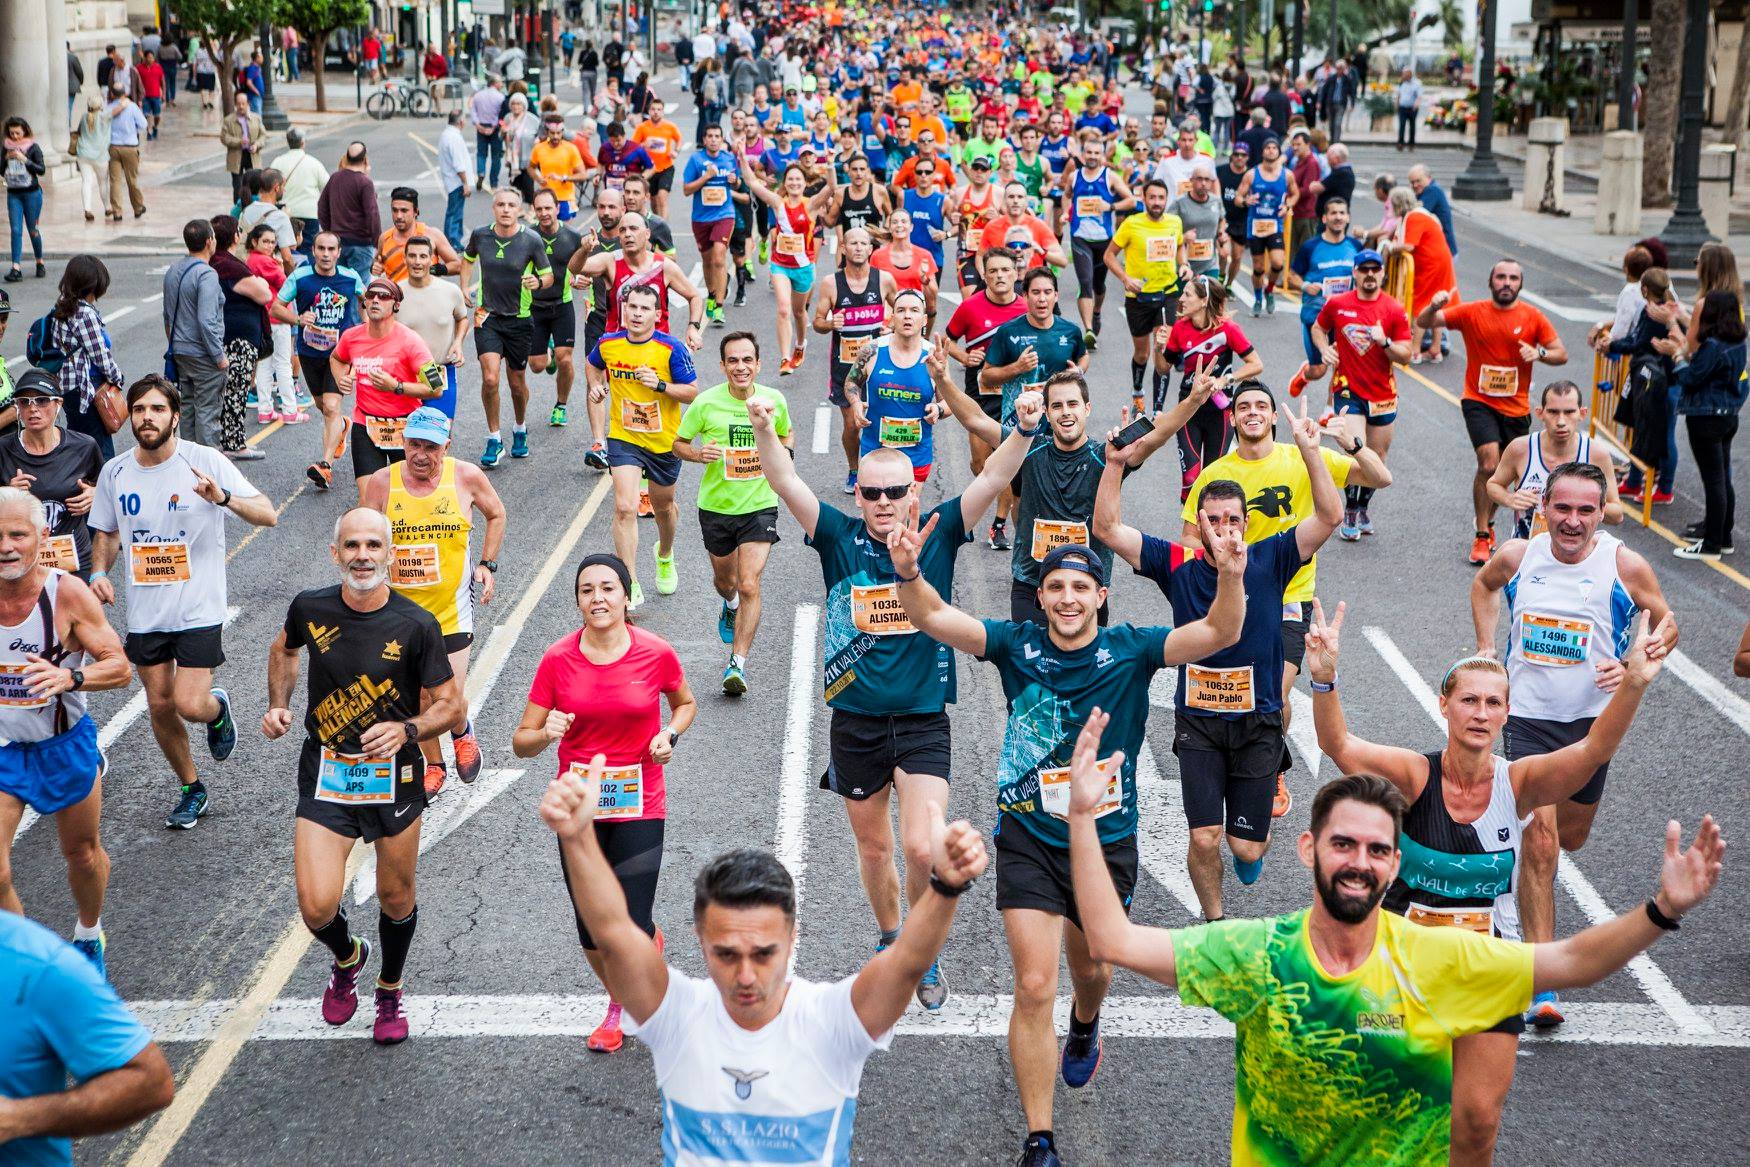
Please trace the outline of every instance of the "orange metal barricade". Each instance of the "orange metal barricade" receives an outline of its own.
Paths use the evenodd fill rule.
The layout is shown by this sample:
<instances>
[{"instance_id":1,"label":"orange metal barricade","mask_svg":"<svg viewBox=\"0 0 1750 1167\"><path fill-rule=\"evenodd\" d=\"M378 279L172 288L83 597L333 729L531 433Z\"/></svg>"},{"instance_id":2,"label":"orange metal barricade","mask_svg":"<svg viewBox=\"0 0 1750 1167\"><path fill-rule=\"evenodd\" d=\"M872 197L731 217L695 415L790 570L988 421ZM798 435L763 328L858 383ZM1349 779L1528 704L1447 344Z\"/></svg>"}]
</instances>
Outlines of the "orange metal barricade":
<instances>
[{"instance_id":1,"label":"orange metal barricade","mask_svg":"<svg viewBox=\"0 0 1750 1167\"><path fill-rule=\"evenodd\" d=\"M1588 436L1607 443L1624 460L1640 469L1646 487L1639 510L1639 517L1643 526L1651 525L1655 471L1641 460L1629 453L1634 433L1632 426L1619 423L1615 420L1616 409L1628 384L1629 362L1627 355L1614 357L1594 351L1593 389L1588 427Z\"/></svg>"}]
</instances>

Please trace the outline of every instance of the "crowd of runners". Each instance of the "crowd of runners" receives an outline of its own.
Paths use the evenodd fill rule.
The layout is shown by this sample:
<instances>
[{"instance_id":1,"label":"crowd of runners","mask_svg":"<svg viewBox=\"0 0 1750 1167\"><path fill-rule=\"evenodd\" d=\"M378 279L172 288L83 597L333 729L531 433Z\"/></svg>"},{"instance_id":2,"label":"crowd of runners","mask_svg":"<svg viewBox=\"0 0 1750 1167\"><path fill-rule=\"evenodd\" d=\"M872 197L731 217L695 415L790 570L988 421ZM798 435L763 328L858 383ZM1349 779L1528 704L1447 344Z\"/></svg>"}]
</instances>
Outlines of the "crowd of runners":
<instances>
[{"instance_id":1,"label":"crowd of runners","mask_svg":"<svg viewBox=\"0 0 1750 1167\"><path fill-rule=\"evenodd\" d=\"M580 369L587 440L566 442L564 490L611 478L611 538L575 566L577 627L539 657L509 749L528 760L555 752L539 814L553 831L585 961L610 997L588 1049L612 1054L631 1033L653 1052L668 1163L849 1162L860 1071L910 1005L952 1011L955 971L939 959L961 894L990 867L1014 969L1008 1042L1028 1167L1076 1161L1052 1131L1055 1088L1088 1089L1102 1062L1101 1009L1118 966L1157 980L1236 1025L1235 1162L1488 1163L1525 1027L1562 1025L1560 991L1599 982L1655 942L1714 889L1725 845L1713 820L1647 843L1658 894L1616 919L1556 939L1556 860L1586 844L1613 759L1680 634L1653 565L1606 530L1645 489L1583 425L1591 387L1541 374L1571 359L1509 257L1464 301L1428 177L1384 190L1385 222L1363 226L1344 149L1259 105L1221 158L1187 92L1131 118L1111 46L1006 13L829 6L723 14L703 35L758 59L771 75L684 140L659 98L594 100L583 126L519 83L456 116L479 136L477 226L427 227L411 187L391 192L391 224L375 241L272 211L188 223L188 258L165 273L166 330L180 304L291 358L285 385L264 365L257 416L299 423L302 388L324 433L310 484L336 494L330 583L297 594L272 645L228 643L227 528L279 521L211 422L216 384L184 360L126 383L80 323L102 292L65 279L39 364L11 374L0 456L0 840L29 813L55 819L78 913L71 948L3 913L0 942L37 997L0 1001L1 1047L40 1067L27 1082L0 1068L0 1136L38 1162L68 1161L66 1137L123 1126L169 1099L164 1059L105 983L103 756L85 694L138 684L173 784L164 825L192 830L225 790L190 747L191 727L221 764L245 731L297 742L294 867L300 917L333 958L321 1017L346 1025L369 972L378 1044L410 1037L403 974L418 922L415 882L423 809L483 768L466 692L478 609L493 603L499 555L520 525L492 483L536 450L534 374L554 377L548 429L567 428ZM673 647L631 616L676 594L683 509L701 532L724 654L721 693L757 709L748 674L772 555L819 556L825 611L821 696L831 713L821 787L845 807L868 905L869 961L832 984L793 977L796 885L771 853L736 849L697 872L692 916L709 979L670 966L654 911L665 859L666 767L715 765L689 738L701 705ZM1326 543L1422 530L1389 504L1401 366L1441 359L1444 332L1464 346L1463 416L1476 458L1470 493L1475 653L1451 664L1437 691L1448 739L1435 753L1359 739L1344 722L1339 655L1347 606L1316 589ZM1690 306L1660 293L1647 265L1599 351L1654 353L1667 364L1677 413L1735 427L1746 349L1735 267ZM1142 831L1136 768L1160 671L1172 670L1173 741L1199 919L1171 932L1130 923ZM1229 918L1223 886L1257 884L1291 805L1290 694L1305 673L1318 746L1343 776L1310 790L1311 827L1291 843L1312 878L1307 909L1267 920ZM958 655L993 666L1006 701L994 832L952 815L951 733ZM800 472L792 413L816 388L837 411L831 491L818 495ZM956 563L980 539L1012 565L1007 613L956 607ZM1241 321L1275 315L1278 297L1299 311L1305 363L1269 368ZM971 484L924 508L943 425L967 432ZM342 906L357 841L375 848L379 921L361 928ZM1108 620L1119 560L1161 590L1149 626ZM1731 551L1729 459L1722 494L1679 555L1713 560ZM1089 359L1123 321L1130 387L1090 383ZM1162 450L1179 459L1168 513L1126 479ZM266 662L267 708L238 708L219 676ZM455 376L474 353L485 432L464 434ZM775 303L776 352L746 305L763 277ZM1409 303L1385 291L1401 252L1415 272ZM1064 956L1074 1003L1061 1037L1053 1020ZM693 278L675 255L683 216L701 257ZM21 911L9 862L0 863L0 908ZM246 245L252 278L209 261ZM776 549L793 519L802 547Z\"/></svg>"}]
</instances>

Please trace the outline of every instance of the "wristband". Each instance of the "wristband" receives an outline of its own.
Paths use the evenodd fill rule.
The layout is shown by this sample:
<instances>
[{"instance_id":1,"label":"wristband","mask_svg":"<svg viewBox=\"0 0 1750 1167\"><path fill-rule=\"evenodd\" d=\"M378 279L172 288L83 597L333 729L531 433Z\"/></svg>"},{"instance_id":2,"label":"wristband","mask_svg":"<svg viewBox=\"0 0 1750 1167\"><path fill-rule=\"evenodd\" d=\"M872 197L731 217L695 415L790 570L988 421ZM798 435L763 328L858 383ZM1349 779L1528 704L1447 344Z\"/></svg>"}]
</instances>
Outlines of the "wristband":
<instances>
[{"instance_id":1,"label":"wristband","mask_svg":"<svg viewBox=\"0 0 1750 1167\"><path fill-rule=\"evenodd\" d=\"M1649 898L1645 904L1646 914L1651 923L1661 930L1667 932L1675 932L1680 930L1680 921L1667 916L1657 907L1655 899Z\"/></svg>"},{"instance_id":2,"label":"wristband","mask_svg":"<svg viewBox=\"0 0 1750 1167\"><path fill-rule=\"evenodd\" d=\"M109 574L108 570L98 570L91 572L89 578L93 580L100 578L108 578Z\"/></svg>"},{"instance_id":3,"label":"wristband","mask_svg":"<svg viewBox=\"0 0 1750 1167\"><path fill-rule=\"evenodd\" d=\"M946 898L953 899L959 897L972 887L975 880L970 880L957 887L947 884L932 870L929 880L929 885L936 893Z\"/></svg>"},{"instance_id":4,"label":"wristband","mask_svg":"<svg viewBox=\"0 0 1750 1167\"><path fill-rule=\"evenodd\" d=\"M1309 683L1313 691L1317 693L1327 693L1335 691L1337 687L1337 676L1334 674L1330 682L1324 683L1309 677Z\"/></svg>"},{"instance_id":5,"label":"wristband","mask_svg":"<svg viewBox=\"0 0 1750 1167\"><path fill-rule=\"evenodd\" d=\"M913 582L920 578L921 572L915 573L911 576L904 576L895 571L896 578L901 582Z\"/></svg>"},{"instance_id":6,"label":"wristband","mask_svg":"<svg viewBox=\"0 0 1750 1167\"><path fill-rule=\"evenodd\" d=\"M221 488L223 491L223 497L218 504L223 508L227 508L232 500L233 496L233 492L227 488Z\"/></svg>"}]
</instances>

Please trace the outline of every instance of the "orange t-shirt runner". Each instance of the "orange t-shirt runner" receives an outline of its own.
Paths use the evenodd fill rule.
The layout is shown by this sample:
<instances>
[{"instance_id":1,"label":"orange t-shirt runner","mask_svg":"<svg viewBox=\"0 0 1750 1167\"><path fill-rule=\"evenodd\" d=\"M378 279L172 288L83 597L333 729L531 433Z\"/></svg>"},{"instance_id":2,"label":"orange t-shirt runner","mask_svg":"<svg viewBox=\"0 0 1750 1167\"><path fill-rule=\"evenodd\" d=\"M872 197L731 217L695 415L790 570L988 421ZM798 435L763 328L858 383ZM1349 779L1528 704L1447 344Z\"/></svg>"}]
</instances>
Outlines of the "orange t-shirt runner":
<instances>
[{"instance_id":1,"label":"orange t-shirt runner","mask_svg":"<svg viewBox=\"0 0 1750 1167\"><path fill-rule=\"evenodd\" d=\"M632 142L644 147L651 157L654 165L654 172L660 173L673 167L681 145L681 135L675 124L665 119L661 123L644 122L637 127L632 136Z\"/></svg>"},{"instance_id":2,"label":"orange t-shirt runner","mask_svg":"<svg viewBox=\"0 0 1750 1167\"><path fill-rule=\"evenodd\" d=\"M871 266L893 276L897 291L911 290L923 293L925 281L933 285L936 281L936 264L929 253L915 246L911 249L911 263L904 268L895 266L891 248L885 245L873 253L870 260Z\"/></svg>"},{"instance_id":3,"label":"orange t-shirt runner","mask_svg":"<svg viewBox=\"0 0 1750 1167\"><path fill-rule=\"evenodd\" d=\"M1492 300L1478 300L1442 310L1446 326L1462 334L1466 350L1464 399L1479 402L1507 417L1520 417L1529 414L1529 391L1531 383L1531 363L1522 360L1519 350L1520 342L1535 346L1550 346L1558 340L1556 330L1539 309L1520 301L1505 309L1497 307Z\"/></svg>"}]
</instances>

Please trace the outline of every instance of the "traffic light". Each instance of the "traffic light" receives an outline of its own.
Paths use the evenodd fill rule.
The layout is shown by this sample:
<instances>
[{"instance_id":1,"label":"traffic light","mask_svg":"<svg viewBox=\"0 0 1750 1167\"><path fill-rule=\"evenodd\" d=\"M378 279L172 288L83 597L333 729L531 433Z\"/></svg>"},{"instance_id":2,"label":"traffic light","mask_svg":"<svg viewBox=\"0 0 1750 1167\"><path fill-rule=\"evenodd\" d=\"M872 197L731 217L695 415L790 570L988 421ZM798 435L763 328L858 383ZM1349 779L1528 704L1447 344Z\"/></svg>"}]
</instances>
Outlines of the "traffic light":
<instances>
[{"instance_id":1,"label":"traffic light","mask_svg":"<svg viewBox=\"0 0 1750 1167\"><path fill-rule=\"evenodd\" d=\"M1203 0L1202 7L1203 12L1207 14L1213 12L1215 7L1214 0Z\"/></svg>"},{"instance_id":2,"label":"traffic light","mask_svg":"<svg viewBox=\"0 0 1750 1167\"><path fill-rule=\"evenodd\" d=\"M1170 14L1171 8L1171 0L1159 0L1159 10L1163 16Z\"/></svg>"}]
</instances>

